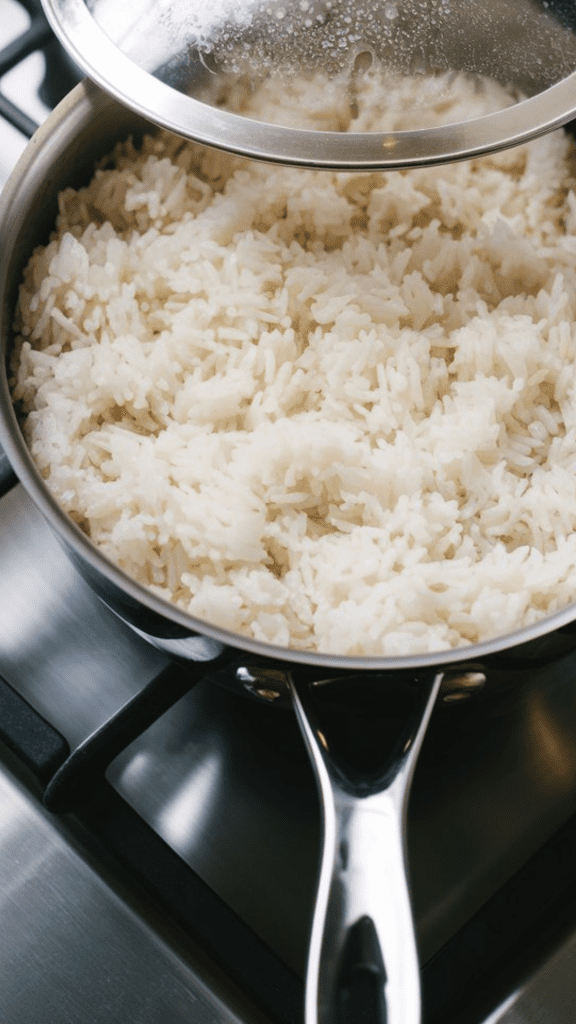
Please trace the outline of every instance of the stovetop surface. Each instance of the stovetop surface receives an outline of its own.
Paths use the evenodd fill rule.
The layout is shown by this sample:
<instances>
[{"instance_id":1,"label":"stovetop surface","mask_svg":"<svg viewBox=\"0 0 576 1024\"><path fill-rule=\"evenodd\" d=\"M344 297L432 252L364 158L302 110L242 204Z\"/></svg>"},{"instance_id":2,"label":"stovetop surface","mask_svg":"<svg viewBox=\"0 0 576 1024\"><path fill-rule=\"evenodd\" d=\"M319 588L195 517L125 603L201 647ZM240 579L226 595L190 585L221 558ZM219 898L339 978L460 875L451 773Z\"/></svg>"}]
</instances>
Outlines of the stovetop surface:
<instances>
[{"instance_id":1,"label":"stovetop surface","mask_svg":"<svg viewBox=\"0 0 576 1024\"><path fill-rule=\"evenodd\" d=\"M180 1021L258 1024L269 1018L237 987L173 916L164 913L130 869L130 821L139 834L147 827L159 843L158 875L184 867L215 914L221 907L251 936L301 989L317 862L320 822L314 780L292 713L237 696L217 686L207 677L112 762L103 781L101 808L91 815L106 836L126 824L122 841L129 865L123 869L77 813L58 820L42 809L8 751L0 778L0 905L12 942L0 968L5 1020L64 1024L90 1021ZM423 970L425 1023L504 1024L575 1021L576 917L568 907L572 884L566 864L576 847L576 657L570 655L549 667L514 671L465 705L439 706L434 714L415 778L408 822L408 842L416 922ZM0 498L0 675L76 749L169 664L166 656L148 646L99 602L75 571L20 484ZM48 112L44 53L33 52L0 80L2 96L24 107L27 118L40 122ZM531 936L507 980L503 977L487 1000L463 998L471 960L485 963L495 980L524 928ZM26 137L0 117L0 188L26 143ZM30 25L30 17L17 0L0 0L0 49ZM535 930L546 938L542 950L533 939ZM453 1007L447 995L452 987L458 994ZM85 804L100 806L92 791Z\"/></svg>"},{"instance_id":2,"label":"stovetop surface","mask_svg":"<svg viewBox=\"0 0 576 1024\"><path fill-rule=\"evenodd\" d=\"M196 965L191 968L188 952L180 951L173 932L168 942L147 906L113 885L84 858L15 780L5 773L0 774L0 899L2 919L3 949L0 964L0 984L2 992L2 1018L5 1024L116 1024L125 1021L136 1024L166 1021L175 1024L242 1024L247 1020L264 1021L205 963L199 951L195 951Z\"/></svg>"}]
</instances>

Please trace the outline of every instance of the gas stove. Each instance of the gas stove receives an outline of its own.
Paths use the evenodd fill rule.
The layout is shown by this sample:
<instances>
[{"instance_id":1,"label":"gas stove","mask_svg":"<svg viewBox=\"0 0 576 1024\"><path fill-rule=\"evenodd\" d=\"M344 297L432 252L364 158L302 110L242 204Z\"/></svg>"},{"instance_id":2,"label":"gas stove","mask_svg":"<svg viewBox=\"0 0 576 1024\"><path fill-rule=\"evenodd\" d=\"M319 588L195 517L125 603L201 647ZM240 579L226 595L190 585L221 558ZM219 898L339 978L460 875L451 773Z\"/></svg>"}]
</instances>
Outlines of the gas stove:
<instances>
[{"instance_id":1,"label":"gas stove","mask_svg":"<svg viewBox=\"0 0 576 1024\"><path fill-rule=\"evenodd\" d=\"M0 454L0 913L4 938L0 977L4 1024L137 1024L296 1024L303 1019L303 982L319 847L319 810L313 774L292 712L261 699L236 694L207 676L190 691L185 668L146 644L100 603L76 572L7 463ZM409 810L408 845L422 976L424 1024L572 1024L576 1018L576 654L568 652L551 665L513 663L494 667L499 683L465 701L441 701L433 714L416 773ZM77 73L52 36L36 0L0 0L0 187L33 131L74 82Z\"/></svg>"}]
</instances>

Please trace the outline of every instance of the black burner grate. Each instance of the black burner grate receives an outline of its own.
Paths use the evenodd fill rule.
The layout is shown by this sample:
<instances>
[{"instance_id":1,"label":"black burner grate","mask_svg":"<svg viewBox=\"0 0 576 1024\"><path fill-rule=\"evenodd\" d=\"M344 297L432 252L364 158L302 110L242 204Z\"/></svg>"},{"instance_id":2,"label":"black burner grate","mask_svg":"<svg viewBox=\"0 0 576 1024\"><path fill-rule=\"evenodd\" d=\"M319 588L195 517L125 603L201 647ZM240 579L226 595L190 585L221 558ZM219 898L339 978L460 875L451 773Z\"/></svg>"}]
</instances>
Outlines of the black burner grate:
<instances>
[{"instance_id":1,"label":"black burner grate","mask_svg":"<svg viewBox=\"0 0 576 1024\"><path fill-rule=\"evenodd\" d=\"M62 99L78 79L79 73L62 49L52 32L41 7L40 0L17 0L30 16L30 25L21 34L0 50L0 115L23 134L30 138L39 125L2 90L1 81L5 75L34 52L42 51L45 59L45 74L40 89L40 97L47 107L52 108Z\"/></svg>"}]
</instances>

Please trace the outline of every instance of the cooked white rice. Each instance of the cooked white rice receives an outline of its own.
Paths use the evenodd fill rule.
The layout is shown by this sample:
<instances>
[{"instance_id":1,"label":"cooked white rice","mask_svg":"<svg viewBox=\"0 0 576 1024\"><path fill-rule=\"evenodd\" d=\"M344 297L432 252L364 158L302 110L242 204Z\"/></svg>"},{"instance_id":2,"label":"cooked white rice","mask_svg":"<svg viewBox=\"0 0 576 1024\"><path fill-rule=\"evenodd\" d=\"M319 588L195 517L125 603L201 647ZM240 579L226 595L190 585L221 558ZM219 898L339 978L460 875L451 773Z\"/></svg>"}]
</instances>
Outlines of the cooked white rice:
<instances>
[{"instance_id":1,"label":"cooked white rice","mask_svg":"<svg viewBox=\"0 0 576 1024\"><path fill-rule=\"evenodd\" d=\"M249 163L164 136L118 147L115 169L100 169L87 189L62 193L56 235L30 261L19 299L13 393L25 419L26 439L52 493L109 558L136 579L198 618L274 644L351 655L400 655L440 650L481 640L528 624L576 599L576 207L573 146L562 132L513 151L436 169L364 174L317 172ZM446 121L459 115L440 88L436 107ZM361 117L374 128L378 106L363 104ZM458 82L463 104L480 102L477 93Z\"/></svg>"}]
</instances>

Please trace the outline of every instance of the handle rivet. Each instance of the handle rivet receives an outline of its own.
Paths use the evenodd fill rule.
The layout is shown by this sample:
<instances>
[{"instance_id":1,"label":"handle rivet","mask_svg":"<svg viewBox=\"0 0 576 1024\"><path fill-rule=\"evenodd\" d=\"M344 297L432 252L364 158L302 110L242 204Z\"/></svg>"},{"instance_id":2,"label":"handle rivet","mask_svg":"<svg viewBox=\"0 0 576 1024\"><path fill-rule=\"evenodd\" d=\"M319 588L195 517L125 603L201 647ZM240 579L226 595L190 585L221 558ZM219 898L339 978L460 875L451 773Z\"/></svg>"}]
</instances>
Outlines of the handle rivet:
<instances>
[{"instance_id":1,"label":"handle rivet","mask_svg":"<svg viewBox=\"0 0 576 1024\"><path fill-rule=\"evenodd\" d=\"M269 702L275 701L289 692L286 672L264 664L244 664L236 667L235 672L236 678L251 695Z\"/></svg>"},{"instance_id":2,"label":"handle rivet","mask_svg":"<svg viewBox=\"0 0 576 1024\"><path fill-rule=\"evenodd\" d=\"M484 688L487 678L484 672L475 670L470 671L446 673L441 684L440 695L443 703L455 703L464 701L469 699Z\"/></svg>"},{"instance_id":3,"label":"handle rivet","mask_svg":"<svg viewBox=\"0 0 576 1024\"><path fill-rule=\"evenodd\" d=\"M280 697L280 693L276 690L257 688L259 689L252 689L251 692L255 693L259 697L265 700L270 701L274 701ZM248 686L247 689L251 689Z\"/></svg>"}]
</instances>

